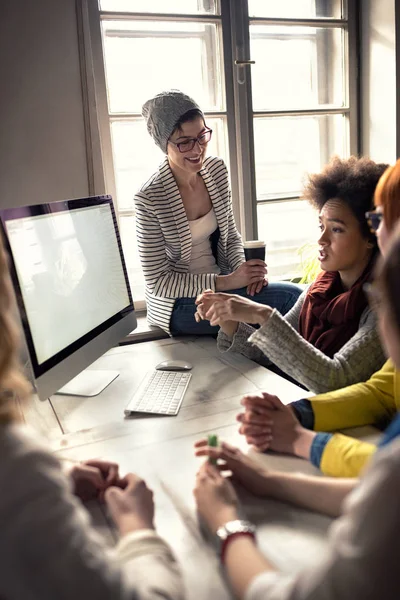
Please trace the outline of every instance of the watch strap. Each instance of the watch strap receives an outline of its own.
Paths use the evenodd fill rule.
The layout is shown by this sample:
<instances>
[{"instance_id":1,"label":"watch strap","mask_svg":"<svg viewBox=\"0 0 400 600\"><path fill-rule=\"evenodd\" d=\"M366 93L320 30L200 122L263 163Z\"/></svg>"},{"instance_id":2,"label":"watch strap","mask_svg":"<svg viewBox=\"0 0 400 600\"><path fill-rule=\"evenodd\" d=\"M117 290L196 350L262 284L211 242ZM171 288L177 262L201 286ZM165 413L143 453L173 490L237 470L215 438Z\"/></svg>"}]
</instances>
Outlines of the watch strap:
<instances>
[{"instance_id":1,"label":"watch strap","mask_svg":"<svg viewBox=\"0 0 400 600\"><path fill-rule=\"evenodd\" d=\"M216 533L220 546L220 552L221 560L223 561L227 546L231 540L240 535L246 535L250 536L255 540L255 526L248 521L237 519L226 523L217 530Z\"/></svg>"}]
</instances>

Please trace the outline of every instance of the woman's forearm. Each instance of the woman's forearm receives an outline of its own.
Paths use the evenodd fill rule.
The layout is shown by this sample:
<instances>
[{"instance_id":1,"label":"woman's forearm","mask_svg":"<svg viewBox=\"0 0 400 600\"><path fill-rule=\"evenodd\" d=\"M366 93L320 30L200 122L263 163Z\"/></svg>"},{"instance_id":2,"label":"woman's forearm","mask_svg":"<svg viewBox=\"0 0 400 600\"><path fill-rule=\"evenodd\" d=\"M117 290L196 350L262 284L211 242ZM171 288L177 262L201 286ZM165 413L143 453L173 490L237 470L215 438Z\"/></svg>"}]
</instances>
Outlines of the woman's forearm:
<instances>
[{"instance_id":1,"label":"woman's forearm","mask_svg":"<svg viewBox=\"0 0 400 600\"><path fill-rule=\"evenodd\" d=\"M266 571L274 571L276 570L260 552L252 539L247 536L238 536L231 540L226 549L224 562L226 571L236 596L243 599L250 584L255 577Z\"/></svg>"},{"instance_id":2,"label":"woman's forearm","mask_svg":"<svg viewBox=\"0 0 400 600\"><path fill-rule=\"evenodd\" d=\"M286 473L274 472L266 473L263 489L263 494L269 497L280 501L287 502L300 507L332 517L336 517L340 515L343 501L358 483L358 479L341 478L343 479Z\"/></svg>"}]
</instances>

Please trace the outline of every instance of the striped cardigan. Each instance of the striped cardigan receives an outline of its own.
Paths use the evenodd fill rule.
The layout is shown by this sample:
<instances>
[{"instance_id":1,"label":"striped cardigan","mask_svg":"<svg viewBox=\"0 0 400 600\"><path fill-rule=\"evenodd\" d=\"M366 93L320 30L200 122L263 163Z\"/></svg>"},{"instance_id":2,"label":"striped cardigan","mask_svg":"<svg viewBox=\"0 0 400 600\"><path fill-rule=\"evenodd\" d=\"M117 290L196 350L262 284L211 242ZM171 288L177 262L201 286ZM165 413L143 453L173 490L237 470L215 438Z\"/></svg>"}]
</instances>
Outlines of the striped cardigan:
<instances>
[{"instance_id":1,"label":"striped cardigan","mask_svg":"<svg viewBox=\"0 0 400 600\"><path fill-rule=\"evenodd\" d=\"M146 284L147 317L149 323L160 327L170 334L170 320L176 298L195 297L206 289L215 290L216 274L193 274L188 272L191 257L192 241L189 224L178 187L166 158L157 171L143 186L135 196L138 249ZM227 169L223 161L214 157L207 157L200 172L208 191L217 219L219 230L216 260L222 274L228 274L237 269L244 260L244 254L242 240L235 223L232 209Z\"/></svg>"}]
</instances>

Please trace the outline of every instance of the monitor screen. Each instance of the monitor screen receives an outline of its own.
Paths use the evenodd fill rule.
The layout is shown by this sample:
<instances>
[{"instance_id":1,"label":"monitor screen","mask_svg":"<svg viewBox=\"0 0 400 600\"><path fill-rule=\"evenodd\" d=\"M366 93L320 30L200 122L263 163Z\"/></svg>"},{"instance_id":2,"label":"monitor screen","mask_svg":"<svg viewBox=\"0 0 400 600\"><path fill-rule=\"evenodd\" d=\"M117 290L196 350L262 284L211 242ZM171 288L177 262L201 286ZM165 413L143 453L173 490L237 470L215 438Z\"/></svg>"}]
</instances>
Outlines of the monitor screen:
<instances>
[{"instance_id":1,"label":"monitor screen","mask_svg":"<svg viewBox=\"0 0 400 600\"><path fill-rule=\"evenodd\" d=\"M1 211L2 223L12 261L12 273L34 374L36 379L112 326L133 311L133 304L111 196L102 196Z\"/></svg>"}]
</instances>

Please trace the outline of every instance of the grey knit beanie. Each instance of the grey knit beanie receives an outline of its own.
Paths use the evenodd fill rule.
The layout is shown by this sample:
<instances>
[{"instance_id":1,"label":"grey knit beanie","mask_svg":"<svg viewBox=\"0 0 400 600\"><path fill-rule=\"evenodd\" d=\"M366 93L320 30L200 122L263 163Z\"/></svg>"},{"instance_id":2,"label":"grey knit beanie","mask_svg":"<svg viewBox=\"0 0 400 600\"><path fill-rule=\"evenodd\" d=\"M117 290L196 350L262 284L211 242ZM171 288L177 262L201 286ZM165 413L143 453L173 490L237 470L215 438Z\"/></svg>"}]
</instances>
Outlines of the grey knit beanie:
<instances>
[{"instance_id":1,"label":"grey knit beanie","mask_svg":"<svg viewBox=\"0 0 400 600\"><path fill-rule=\"evenodd\" d=\"M155 97L148 100L142 107L142 114L146 121L148 131L157 145L166 155L168 140L175 127L176 124L181 117L190 110L197 109L203 114L197 103L190 97L178 90L170 90L159 93Z\"/></svg>"}]
</instances>

